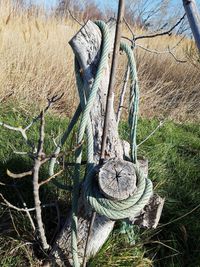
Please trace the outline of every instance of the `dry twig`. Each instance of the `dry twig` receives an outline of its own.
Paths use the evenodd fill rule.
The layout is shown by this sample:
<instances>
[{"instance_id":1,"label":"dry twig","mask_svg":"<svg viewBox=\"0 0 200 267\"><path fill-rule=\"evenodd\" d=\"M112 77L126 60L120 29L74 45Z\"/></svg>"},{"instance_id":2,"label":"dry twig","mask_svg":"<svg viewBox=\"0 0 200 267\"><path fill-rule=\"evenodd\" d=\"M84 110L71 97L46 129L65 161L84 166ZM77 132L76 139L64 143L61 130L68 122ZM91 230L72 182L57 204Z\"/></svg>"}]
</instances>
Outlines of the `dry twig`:
<instances>
[{"instance_id":1,"label":"dry twig","mask_svg":"<svg viewBox=\"0 0 200 267\"><path fill-rule=\"evenodd\" d=\"M4 205L5 205L9 208L13 209L20 212L32 212L36 210L36 208L35 207L31 208L20 208L16 206L11 203L0 193L0 197L2 198L3 202L0 203ZM55 203L51 203L49 204L43 204L42 203L41 208L45 208L55 206Z\"/></svg>"},{"instance_id":2,"label":"dry twig","mask_svg":"<svg viewBox=\"0 0 200 267\"><path fill-rule=\"evenodd\" d=\"M39 183L39 186L41 186L47 183L53 179L54 178L61 174L64 170L62 169L56 173L45 180Z\"/></svg>"},{"instance_id":3,"label":"dry twig","mask_svg":"<svg viewBox=\"0 0 200 267\"><path fill-rule=\"evenodd\" d=\"M154 133L155 135L155 133L159 128L163 126L164 122L165 121L160 121L158 126L145 138L142 142L137 145L138 148L140 146L147 141Z\"/></svg>"},{"instance_id":4,"label":"dry twig","mask_svg":"<svg viewBox=\"0 0 200 267\"><path fill-rule=\"evenodd\" d=\"M135 36L134 40L136 41L137 40L141 39L154 38L160 36L167 35L171 35L172 31L183 21L186 15L185 13L171 28L165 31L158 33L151 34L147 35L143 35Z\"/></svg>"},{"instance_id":5,"label":"dry twig","mask_svg":"<svg viewBox=\"0 0 200 267\"><path fill-rule=\"evenodd\" d=\"M130 68L128 64L127 65L126 72L124 77L124 81L120 96L119 105L118 104L117 119L117 123L119 123L121 115L121 113L123 106L125 96L128 82L130 72Z\"/></svg>"},{"instance_id":6,"label":"dry twig","mask_svg":"<svg viewBox=\"0 0 200 267\"><path fill-rule=\"evenodd\" d=\"M133 43L135 43L137 40L142 39L146 39L158 37L158 36L171 35L173 30L182 22L186 15L185 13L177 22L175 25L174 25L169 29L165 31L157 33L147 35L143 35L135 36L135 35L129 24L126 20L125 21L124 19L125 23L130 31L132 35L132 39L129 38L125 36L122 36L122 38L127 40Z\"/></svg>"},{"instance_id":7,"label":"dry twig","mask_svg":"<svg viewBox=\"0 0 200 267\"><path fill-rule=\"evenodd\" d=\"M186 60L182 60L178 59L172 51L168 45L168 49L166 50L161 51L152 49L150 49L139 44L136 44L136 47L138 47L148 52L158 54L169 54L179 63L184 63L188 62Z\"/></svg>"},{"instance_id":8,"label":"dry twig","mask_svg":"<svg viewBox=\"0 0 200 267\"><path fill-rule=\"evenodd\" d=\"M70 9L68 9L68 11L73 20L79 24L80 26L84 26L83 25L72 13Z\"/></svg>"},{"instance_id":9,"label":"dry twig","mask_svg":"<svg viewBox=\"0 0 200 267\"><path fill-rule=\"evenodd\" d=\"M7 175L12 178L17 179L19 179L27 176L31 176L33 173L32 169L31 171L29 171L17 174L10 172L12 171L7 170Z\"/></svg>"}]
</instances>

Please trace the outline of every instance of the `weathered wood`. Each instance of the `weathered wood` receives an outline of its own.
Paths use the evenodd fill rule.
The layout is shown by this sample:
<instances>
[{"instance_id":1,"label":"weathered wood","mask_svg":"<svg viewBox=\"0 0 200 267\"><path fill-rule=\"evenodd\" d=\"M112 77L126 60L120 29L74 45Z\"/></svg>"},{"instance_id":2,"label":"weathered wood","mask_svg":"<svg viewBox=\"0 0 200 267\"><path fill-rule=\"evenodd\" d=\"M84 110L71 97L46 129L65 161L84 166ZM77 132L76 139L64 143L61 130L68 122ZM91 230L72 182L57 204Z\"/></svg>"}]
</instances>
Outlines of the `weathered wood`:
<instances>
[{"instance_id":1,"label":"weathered wood","mask_svg":"<svg viewBox=\"0 0 200 267\"><path fill-rule=\"evenodd\" d=\"M130 213L130 215L129 220L133 223L131 224L135 224L143 228L154 229L156 228L159 222L163 208L165 200L166 199L162 198L157 194L153 194L148 203L144 208L144 209L139 212L137 216L132 217ZM138 160L140 168L145 178L149 177L148 176L148 160L146 159L142 159Z\"/></svg>"},{"instance_id":2,"label":"weathered wood","mask_svg":"<svg viewBox=\"0 0 200 267\"><path fill-rule=\"evenodd\" d=\"M113 183L114 189L107 187L110 178L104 180L104 173L106 176L106 163L100 171L99 184L101 189L106 196L117 199L124 199L133 194L136 187L136 179L132 164L129 160L129 154L130 146L127 142L120 140L118 133L118 125L113 107L114 95L112 95L112 99L110 113L110 118L108 124L108 128L105 152L105 159L114 157L116 162L115 167L119 175L111 172L115 179L115 183ZM101 48L101 32L97 26L89 20L84 27L71 39L70 44L78 60L84 84L85 96L87 97L94 81L99 61ZM94 138L94 159L96 164L99 163L103 130L105 113L106 101L110 70L108 63L104 71L104 76L101 82L97 93L96 100L90 115ZM51 252L52 263L51 266L72 266L71 241L71 217L69 212L65 223L55 242ZM113 229L115 222L101 215L97 214L94 221L89 238L86 254L87 259L95 255L104 243ZM78 224L78 253L80 264L83 260L92 211L86 202L85 203L82 192L79 199ZM145 176L148 174L148 161L143 160L138 162ZM125 179L119 180L120 171ZM84 192L84 182L81 191Z\"/></svg>"},{"instance_id":3,"label":"weathered wood","mask_svg":"<svg viewBox=\"0 0 200 267\"><path fill-rule=\"evenodd\" d=\"M103 131L101 149L101 159L105 159L106 157L106 147L107 137L109 134L110 121L112 120L113 102L114 93L115 79L117 71L118 58L121 38L122 26L124 16L125 4L125 0L119 0L118 8L118 12L116 26L116 31L115 35L114 48L112 60L110 76L108 90L106 105L106 110L105 114Z\"/></svg>"},{"instance_id":4,"label":"weathered wood","mask_svg":"<svg viewBox=\"0 0 200 267\"><path fill-rule=\"evenodd\" d=\"M78 60L84 84L84 88L91 88L95 77L99 61L101 49L101 32L97 26L97 25L90 21L88 21L82 29L74 36L70 42L70 44ZM98 164L100 158L100 154L104 120L106 103L107 91L108 87L110 70L109 69L109 63L105 68L104 74L97 93L95 104L91 112L90 117L92 123L94 139L94 158L96 163ZM88 258L97 253L108 237L114 226L114 221L110 220L103 216L97 214L92 230L87 249L87 258ZM52 250L51 254L54 258L57 265L60 266L67 266L72 263L71 254L71 220L68 218L65 223L60 234L59 235ZM123 159L123 150L121 141L119 138L116 119L112 102L111 110L106 147L106 157L118 157L119 159ZM83 260L84 252L88 232L89 224L91 217L91 209L86 204L85 208L82 204L78 216L78 249L80 264ZM114 27L113 21L110 21L109 26L111 28L111 32L114 30L113 25ZM85 91L86 97L89 93L89 91ZM80 197L80 203L83 203L82 197ZM110 46L111 51L113 46Z\"/></svg>"},{"instance_id":5,"label":"weathered wood","mask_svg":"<svg viewBox=\"0 0 200 267\"><path fill-rule=\"evenodd\" d=\"M144 228L153 229L155 229L157 226L159 222L162 212L165 200L165 199L160 197L158 194L154 194L150 199L148 205L145 206L138 216L132 218L130 217L129 219L132 223Z\"/></svg>"},{"instance_id":6,"label":"weathered wood","mask_svg":"<svg viewBox=\"0 0 200 267\"><path fill-rule=\"evenodd\" d=\"M115 200L121 200L126 199L133 194L136 188L136 174L134 166L134 164L130 162L122 160L116 159L109 159L103 166L100 170L98 178L99 187L101 191L107 198Z\"/></svg>"},{"instance_id":7,"label":"weathered wood","mask_svg":"<svg viewBox=\"0 0 200 267\"><path fill-rule=\"evenodd\" d=\"M194 38L196 42L196 44L200 52L200 17L199 13L195 0L183 0L183 5L189 22Z\"/></svg>"}]
</instances>

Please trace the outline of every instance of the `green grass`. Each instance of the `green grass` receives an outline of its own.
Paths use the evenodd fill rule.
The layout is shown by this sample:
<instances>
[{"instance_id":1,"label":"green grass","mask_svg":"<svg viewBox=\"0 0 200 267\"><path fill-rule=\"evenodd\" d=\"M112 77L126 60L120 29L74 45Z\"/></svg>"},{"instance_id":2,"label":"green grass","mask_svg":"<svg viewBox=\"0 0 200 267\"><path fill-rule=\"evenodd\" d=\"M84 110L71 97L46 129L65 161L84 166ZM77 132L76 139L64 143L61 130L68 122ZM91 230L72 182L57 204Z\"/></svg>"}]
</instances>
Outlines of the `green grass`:
<instances>
[{"instance_id":1,"label":"green grass","mask_svg":"<svg viewBox=\"0 0 200 267\"><path fill-rule=\"evenodd\" d=\"M200 226L199 222L200 214L200 208L196 208L200 203L200 128L198 124L177 124L168 120L150 139L139 147L138 155L149 159L149 176L154 184L155 191L166 199L159 227L155 230L143 230L135 227L135 245L131 245L126 236L120 233L120 223L117 224L113 233L95 258L90 260L89 266L133 266L184 267L182 266L196 267L200 266ZM31 241L32 237L29 222L24 214L12 211L12 221L10 217L10 211L0 204L0 266L29 266L31 261L37 258L32 251L32 246L18 246L24 242ZM14 182L5 174L8 167L12 172L28 171L33 163L27 157L13 154L13 150L27 151L27 147L19 133L0 128L0 181L9 184ZM65 129L68 119L48 115L46 119L46 138L45 147L48 155L53 149L52 135L56 136ZM0 108L0 120L12 125L25 126L30 120L30 114L26 114L21 110L12 109L7 106ZM46 203L58 200L62 211L66 210L66 199L69 199L69 193L58 190L52 185L47 185L41 192L42 201ZM157 120L140 119L138 126L138 144L155 129L158 124ZM32 191L32 185L29 177L17 182L18 189L29 206L33 206ZM56 227L56 211L52 208L44 210L44 218L49 240ZM0 190L14 205L23 206L14 187L1 186ZM123 122L120 127L120 135L128 141L129 133L127 124ZM30 132L30 139L37 143L38 135L38 124L36 124ZM66 152L75 143L73 134L71 140L65 147ZM40 171L42 179L47 177L47 166ZM61 179L65 182L69 182L69 177L65 174ZM74 156L70 155L68 159L72 160ZM13 251L16 246L20 247Z\"/></svg>"}]
</instances>

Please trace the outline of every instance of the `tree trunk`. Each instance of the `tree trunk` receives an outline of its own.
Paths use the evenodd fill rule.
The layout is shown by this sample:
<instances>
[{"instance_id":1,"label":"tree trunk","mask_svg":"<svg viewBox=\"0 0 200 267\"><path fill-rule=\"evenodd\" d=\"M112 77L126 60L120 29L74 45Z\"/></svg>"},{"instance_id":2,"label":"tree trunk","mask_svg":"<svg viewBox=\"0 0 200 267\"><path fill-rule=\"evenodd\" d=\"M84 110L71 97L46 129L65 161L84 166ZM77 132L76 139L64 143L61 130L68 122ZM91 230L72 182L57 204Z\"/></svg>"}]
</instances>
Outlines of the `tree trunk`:
<instances>
[{"instance_id":1,"label":"tree trunk","mask_svg":"<svg viewBox=\"0 0 200 267\"><path fill-rule=\"evenodd\" d=\"M113 99L108 127L108 133L107 137L105 159L110 159L100 170L98 180L101 191L107 197L113 199L124 199L133 194L136 187L136 177L132 162L123 160L129 158L129 150L130 146L127 142L120 140L118 132L118 124L116 119L116 115L113 107L114 93L111 98ZM102 42L101 32L97 25L89 20L72 39L70 44L78 61L84 84L84 88L91 88L96 74L101 52L101 40ZM104 75L99 87L96 98L95 104L91 112L90 117L92 124L94 140L94 155L95 163L98 165L100 157L106 102L110 74L109 63L105 68ZM57 238L50 255L52 266L72 266L71 239L71 217L69 212L67 219L60 233ZM87 259L95 255L107 239L114 227L115 221L109 219L104 216L97 214L94 221L88 243L86 255ZM92 212L87 203L84 203L83 194L80 194L79 202L78 223L78 249L79 263L83 262L84 253ZM112 20L109 25L112 38L110 50L112 50L114 39L114 24ZM147 161L140 161L142 171L147 175L148 171L148 166ZM140 221L141 216L145 217L144 211L138 214L137 220ZM125 177L128 179L121 179L121 176ZM84 191L84 183L81 190ZM147 223L143 225L151 225ZM111 184L108 186L109 181ZM157 202L155 203L159 206Z\"/></svg>"},{"instance_id":2,"label":"tree trunk","mask_svg":"<svg viewBox=\"0 0 200 267\"><path fill-rule=\"evenodd\" d=\"M85 86L91 88L96 74L101 52L101 32L97 25L90 21L88 21L80 31L74 36L70 42L70 44L78 61ZM107 64L97 95L94 107L91 112L91 120L93 129L94 143L94 158L97 165L100 159L101 143L105 112L107 92L110 73L109 64ZM87 258L95 255L107 239L114 226L115 222L103 216L97 214L94 223L87 250ZM71 244L71 238L70 231L71 223L69 214L65 224L52 250L51 254L54 258L58 266L68 266L72 265ZM118 129L115 115L113 105L112 107L109 124L109 128L106 147L106 154L107 158L116 158L123 159L123 146L118 134ZM79 205L78 234L78 246L79 260L82 264L91 215L91 209L83 204ZM110 50L112 50L114 38L114 28L115 24L113 20L109 22L109 26L111 33L111 45ZM81 195L79 203L83 203ZM113 102L114 100L114 94L113 96Z\"/></svg>"}]
</instances>

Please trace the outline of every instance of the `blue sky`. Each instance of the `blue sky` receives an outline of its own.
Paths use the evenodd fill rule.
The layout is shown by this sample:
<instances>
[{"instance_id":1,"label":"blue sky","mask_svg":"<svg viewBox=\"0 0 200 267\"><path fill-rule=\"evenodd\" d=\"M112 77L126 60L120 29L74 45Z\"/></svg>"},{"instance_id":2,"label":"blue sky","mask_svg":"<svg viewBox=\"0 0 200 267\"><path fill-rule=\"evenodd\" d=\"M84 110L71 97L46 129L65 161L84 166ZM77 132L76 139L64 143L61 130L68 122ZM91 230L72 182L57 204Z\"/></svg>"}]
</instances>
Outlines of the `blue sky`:
<instances>
[{"instance_id":1,"label":"blue sky","mask_svg":"<svg viewBox=\"0 0 200 267\"><path fill-rule=\"evenodd\" d=\"M103 10L105 6L112 7L118 8L117 7L117 0L108 0L110 1L102 0L94 0L94 2L96 2L99 6L99 8L100 6ZM58 0L34 0L31 2L34 2L38 4L43 4L48 7L51 7L56 5L57 1Z\"/></svg>"},{"instance_id":2,"label":"blue sky","mask_svg":"<svg viewBox=\"0 0 200 267\"><path fill-rule=\"evenodd\" d=\"M111 7L117 9L117 2L119 1L115 0L94 0L94 2L96 2L99 6L100 7L103 9L106 7ZM56 5L57 1L58 0L33 0L31 1L39 4L43 4L48 7L51 7ZM182 6L182 0L172 0L172 2L175 6L176 4L180 6L181 4ZM197 5L198 5L200 11L200 0L196 0Z\"/></svg>"}]
</instances>

